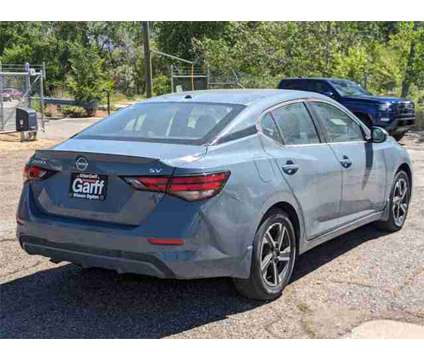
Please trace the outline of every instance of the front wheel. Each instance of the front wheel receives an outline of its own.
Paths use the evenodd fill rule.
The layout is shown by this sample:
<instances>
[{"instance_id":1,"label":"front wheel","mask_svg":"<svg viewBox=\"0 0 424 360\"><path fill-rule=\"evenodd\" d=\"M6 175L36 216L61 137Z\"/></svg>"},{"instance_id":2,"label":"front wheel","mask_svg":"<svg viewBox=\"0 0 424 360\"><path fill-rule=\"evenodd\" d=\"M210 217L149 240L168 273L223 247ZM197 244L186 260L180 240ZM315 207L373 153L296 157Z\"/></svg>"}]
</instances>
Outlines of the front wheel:
<instances>
[{"instance_id":1,"label":"front wheel","mask_svg":"<svg viewBox=\"0 0 424 360\"><path fill-rule=\"evenodd\" d=\"M280 296L284 288L289 282L294 267L296 255L296 241L294 228L292 223L286 213L280 210L272 210L265 218L259 227L256 233L253 246L252 263L250 277L247 279L234 279L235 286L240 293L249 298L259 300L273 300Z\"/></svg>"},{"instance_id":2,"label":"front wheel","mask_svg":"<svg viewBox=\"0 0 424 360\"><path fill-rule=\"evenodd\" d=\"M387 231L394 232L400 230L403 226L405 222L407 215L408 211L411 192L409 176L403 171L399 171L395 176L393 183L390 197L389 208L389 217L387 221L381 221L377 223L378 227L382 229Z\"/></svg>"}]
</instances>

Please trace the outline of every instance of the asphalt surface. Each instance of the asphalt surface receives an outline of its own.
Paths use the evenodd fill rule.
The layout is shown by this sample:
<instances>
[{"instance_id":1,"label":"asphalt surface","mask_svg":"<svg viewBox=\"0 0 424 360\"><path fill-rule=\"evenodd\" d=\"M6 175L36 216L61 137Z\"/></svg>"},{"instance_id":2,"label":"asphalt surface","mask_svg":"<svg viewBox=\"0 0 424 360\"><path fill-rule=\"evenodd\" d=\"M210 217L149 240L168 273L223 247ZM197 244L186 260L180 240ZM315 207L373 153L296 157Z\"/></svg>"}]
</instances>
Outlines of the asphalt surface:
<instances>
[{"instance_id":1,"label":"asphalt surface","mask_svg":"<svg viewBox=\"0 0 424 360\"><path fill-rule=\"evenodd\" d=\"M0 247L1 251L0 274L0 338L154 338L165 337L196 338L328 338L349 337L353 328L369 320L392 320L424 325L424 135L412 134L403 142L410 152L414 163L415 181L409 216L403 230L393 234L384 233L369 225L315 248L298 259L293 279L279 299L269 303L250 301L238 296L229 279L215 279L188 281L161 280L135 275L119 275L111 271L92 269L83 269L67 263L53 264L43 257L28 255L21 250L14 237L15 212L21 186L23 166L35 147L48 145L58 141L92 122L88 120L63 120L49 123L45 134L40 142L25 145L11 142L0 148Z\"/></svg>"}]
</instances>

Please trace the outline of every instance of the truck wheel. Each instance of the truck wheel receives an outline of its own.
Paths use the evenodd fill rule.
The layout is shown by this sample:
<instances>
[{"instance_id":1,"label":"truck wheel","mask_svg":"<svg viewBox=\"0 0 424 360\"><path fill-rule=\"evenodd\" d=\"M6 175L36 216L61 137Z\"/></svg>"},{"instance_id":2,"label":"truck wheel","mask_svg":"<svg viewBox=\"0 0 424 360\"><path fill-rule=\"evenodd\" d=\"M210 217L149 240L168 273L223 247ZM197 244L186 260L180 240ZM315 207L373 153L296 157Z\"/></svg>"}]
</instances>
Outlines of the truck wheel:
<instances>
[{"instance_id":1,"label":"truck wheel","mask_svg":"<svg viewBox=\"0 0 424 360\"><path fill-rule=\"evenodd\" d=\"M399 133L395 133L392 135L395 139L395 140L399 142L404 136L407 133L405 132L401 132Z\"/></svg>"},{"instance_id":2,"label":"truck wheel","mask_svg":"<svg viewBox=\"0 0 424 360\"><path fill-rule=\"evenodd\" d=\"M270 212L259 227L256 233L253 245L252 263L250 277L247 279L233 279L236 289L244 296L249 298L263 301L275 299L280 296L284 288L289 282L294 267L296 255L296 241L294 228L289 218L285 212L277 209Z\"/></svg>"}]
</instances>

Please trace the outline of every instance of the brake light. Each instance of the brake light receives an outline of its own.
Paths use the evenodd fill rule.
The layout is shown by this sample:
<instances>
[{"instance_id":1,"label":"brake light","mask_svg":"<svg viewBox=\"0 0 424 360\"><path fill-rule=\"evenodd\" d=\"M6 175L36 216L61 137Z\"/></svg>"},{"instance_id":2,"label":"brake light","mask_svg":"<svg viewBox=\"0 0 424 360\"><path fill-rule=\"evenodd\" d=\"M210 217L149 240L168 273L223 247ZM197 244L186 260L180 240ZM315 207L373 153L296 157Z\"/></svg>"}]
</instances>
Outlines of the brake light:
<instances>
[{"instance_id":1,"label":"brake light","mask_svg":"<svg viewBox=\"0 0 424 360\"><path fill-rule=\"evenodd\" d=\"M229 177L230 172L222 172L218 173L210 173L198 175L182 176L151 176L125 177L124 180L138 190L145 190L162 192L177 196L189 201L202 200L212 197L218 194L222 189Z\"/></svg>"},{"instance_id":2,"label":"brake light","mask_svg":"<svg viewBox=\"0 0 424 360\"><path fill-rule=\"evenodd\" d=\"M34 165L30 166L31 165L26 165L23 173L24 181L37 180L43 179L44 178L48 175L49 171L47 170Z\"/></svg>"}]
</instances>

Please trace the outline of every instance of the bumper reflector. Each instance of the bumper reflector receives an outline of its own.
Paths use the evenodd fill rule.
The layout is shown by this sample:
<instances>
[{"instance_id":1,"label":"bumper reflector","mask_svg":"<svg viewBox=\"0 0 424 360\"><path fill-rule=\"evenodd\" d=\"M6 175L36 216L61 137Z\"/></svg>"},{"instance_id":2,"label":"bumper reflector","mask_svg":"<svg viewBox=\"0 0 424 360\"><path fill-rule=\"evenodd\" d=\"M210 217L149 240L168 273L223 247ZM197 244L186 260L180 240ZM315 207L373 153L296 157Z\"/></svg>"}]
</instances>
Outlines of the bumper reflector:
<instances>
[{"instance_id":1,"label":"bumper reflector","mask_svg":"<svg viewBox=\"0 0 424 360\"><path fill-rule=\"evenodd\" d=\"M179 246L184 244L184 241L181 239L168 239L152 238L148 238L149 243L153 245L172 245Z\"/></svg>"}]
</instances>

